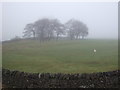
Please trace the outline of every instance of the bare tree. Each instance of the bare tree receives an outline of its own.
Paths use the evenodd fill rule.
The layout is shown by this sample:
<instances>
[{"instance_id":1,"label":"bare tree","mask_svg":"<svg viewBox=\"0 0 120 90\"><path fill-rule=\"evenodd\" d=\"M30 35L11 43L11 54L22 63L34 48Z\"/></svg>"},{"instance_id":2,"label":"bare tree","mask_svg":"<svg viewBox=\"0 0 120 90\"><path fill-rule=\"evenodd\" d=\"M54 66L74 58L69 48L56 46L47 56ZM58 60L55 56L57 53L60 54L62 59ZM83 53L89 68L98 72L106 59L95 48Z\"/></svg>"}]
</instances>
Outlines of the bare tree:
<instances>
[{"instance_id":1,"label":"bare tree","mask_svg":"<svg viewBox=\"0 0 120 90\"><path fill-rule=\"evenodd\" d=\"M46 37L47 38L48 37L47 32L47 31L49 27L49 19L45 18L43 19L39 19L41 20L36 21L34 27L35 25L36 34L37 32L37 37L38 37L40 41L44 41Z\"/></svg>"},{"instance_id":2,"label":"bare tree","mask_svg":"<svg viewBox=\"0 0 120 90\"><path fill-rule=\"evenodd\" d=\"M34 24L32 23L28 24L27 24L24 29L25 31L22 33L24 34L23 37L29 37L33 36L35 39L35 36L36 32L35 34Z\"/></svg>"},{"instance_id":3,"label":"bare tree","mask_svg":"<svg viewBox=\"0 0 120 90\"><path fill-rule=\"evenodd\" d=\"M77 20L73 19L72 19L68 21L65 25L68 31L68 38L69 36L71 40L74 39L80 39L78 38L82 37L83 40L84 38L84 37L88 35L88 30L87 26L83 23Z\"/></svg>"},{"instance_id":4,"label":"bare tree","mask_svg":"<svg viewBox=\"0 0 120 90\"><path fill-rule=\"evenodd\" d=\"M56 39L57 41L60 35L64 35L65 31L65 28L63 24L61 24L59 20L55 19L51 20L51 23L53 27L53 31L54 31L56 35Z\"/></svg>"},{"instance_id":5,"label":"bare tree","mask_svg":"<svg viewBox=\"0 0 120 90\"><path fill-rule=\"evenodd\" d=\"M86 37L88 34L88 27L84 24L80 27L82 27L81 30L79 37L80 36L81 36L83 40L85 36Z\"/></svg>"},{"instance_id":6,"label":"bare tree","mask_svg":"<svg viewBox=\"0 0 120 90\"><path fill-rule=\"evenodd\" d=\"M50 40L55 37L55 33L56 35L56 40L58 40L59 36L63 34L64 34L64 25L59 22L60 21L56 19L52 19L44 18L45 19L41 19L35 22L35 29L40 40L44 41L45 40Z\"/></svg>"}]
</instances>

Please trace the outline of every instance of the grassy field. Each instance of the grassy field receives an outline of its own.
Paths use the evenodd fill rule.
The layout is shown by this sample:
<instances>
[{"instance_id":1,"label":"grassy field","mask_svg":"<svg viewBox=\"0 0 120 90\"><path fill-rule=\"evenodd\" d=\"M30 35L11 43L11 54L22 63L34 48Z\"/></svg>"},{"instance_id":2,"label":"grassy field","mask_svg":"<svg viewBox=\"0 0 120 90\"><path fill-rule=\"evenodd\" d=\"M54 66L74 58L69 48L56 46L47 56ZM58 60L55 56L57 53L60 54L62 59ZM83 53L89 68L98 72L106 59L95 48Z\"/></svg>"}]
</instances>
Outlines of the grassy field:
<instances>
[{"instance_id":1,"label":"grassy field","mask_svg":"<svg viewBox=\"0 0 120 90\"><path fill-rule=\"evenodd\" d=\"M28 72L42 72L59 73L57 72L66 73L85 73L98 72L109 71L118 69L118 44L117 40L84 40L66 41L68 40L55 41L45 42L40 44L38 41L26 40L20 40L22 41L13 42L9 42L3 43L3 54L2 52L3 59L2 57L3 68L5 68L13 70L18 70ZM93 52L94 47L97 51L97 52L95 55Z\"/></svg>"}]
</instances>

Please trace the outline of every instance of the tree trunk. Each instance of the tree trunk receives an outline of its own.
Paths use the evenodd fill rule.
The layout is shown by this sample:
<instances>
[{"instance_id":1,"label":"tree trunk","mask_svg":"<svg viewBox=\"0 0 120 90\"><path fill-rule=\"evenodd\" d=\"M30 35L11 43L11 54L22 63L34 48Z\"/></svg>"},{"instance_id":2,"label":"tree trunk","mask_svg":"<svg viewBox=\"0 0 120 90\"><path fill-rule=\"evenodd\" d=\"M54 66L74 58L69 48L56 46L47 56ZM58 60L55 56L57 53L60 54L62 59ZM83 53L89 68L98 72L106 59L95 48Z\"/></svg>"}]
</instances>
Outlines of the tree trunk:
<instances>
[{"instance_id":1,"label":"tree trunk","mask_svg":"<svg viewBox=\"0 0 120 90\"><path fill-rule=\"evenodd\" d=\"M59 34L57 34L56 41L58 40L59 36Z\"/></svg>"},{"instance_id":2,"label":"tree trunk","mask_svg":"<svg viewBox=\"0 0 120 90\"><path fill-rule=\"evenodd\" d=\"M84 39L84 36L82 36L82 39Z\"/></svg>"}]
</instances>

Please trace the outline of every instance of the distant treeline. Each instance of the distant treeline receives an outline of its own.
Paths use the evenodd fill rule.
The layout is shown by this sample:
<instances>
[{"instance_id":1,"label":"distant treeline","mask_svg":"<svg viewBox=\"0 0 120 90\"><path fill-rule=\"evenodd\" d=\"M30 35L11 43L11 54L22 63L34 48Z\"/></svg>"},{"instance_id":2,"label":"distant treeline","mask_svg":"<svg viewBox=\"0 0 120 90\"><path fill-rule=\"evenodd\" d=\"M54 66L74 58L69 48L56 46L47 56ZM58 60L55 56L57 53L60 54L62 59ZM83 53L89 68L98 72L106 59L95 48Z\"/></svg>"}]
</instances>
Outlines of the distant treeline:
<instances>
[{"instance_id":1,"label":"distant treeline","mask_svg":"<svg viewBox=\"0 0 120 90\"><path fill-rule=\"evenodd\" d=\"M47 40L48 41L53 39L57 40L61 37L67 37L67 38L72 40L79 39L84 39L84 36L85 38L88 34L88 27L82 22L78 20L72 19L67 22L64 24L63 24L57 19L52 19L44 18L39 20L38 20L33 23L30 23L26 25L24 29L23 36L25 38L31 38L31 37L35 39L37 39L41 41L42 41L42 42Z\"/></svg>"}]
</instances>

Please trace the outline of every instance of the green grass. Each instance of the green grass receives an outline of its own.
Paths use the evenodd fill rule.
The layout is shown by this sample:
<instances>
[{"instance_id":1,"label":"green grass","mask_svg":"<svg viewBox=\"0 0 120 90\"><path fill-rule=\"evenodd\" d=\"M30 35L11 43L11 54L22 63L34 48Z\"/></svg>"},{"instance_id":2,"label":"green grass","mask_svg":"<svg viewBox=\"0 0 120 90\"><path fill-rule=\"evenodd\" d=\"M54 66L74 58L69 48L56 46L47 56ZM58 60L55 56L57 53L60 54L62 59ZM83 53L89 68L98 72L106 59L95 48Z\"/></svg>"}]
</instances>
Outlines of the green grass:
<instances>
[{"instance_id":1,"label":"green grass","mask_svg":"<svg viewBox=\"0 0 120 90\"><path fill-rule=\"evenodd\" d=\"M22 41L13 42L3 43L3 51L2 56L3 56L2 60L3 64L3 68L5 68L13 70L18 70L28 72L42 72L59 73L57 72L66 73L85 73L98 72L109 71L118 69L118 44L117 40L84 40L66 41L68 40L55 41L45 42L40 44L38 41L26 40L20 40ZM95 55L93 52L94 47L97 51L97 52Z\"/></svg>"}]
</instances>

